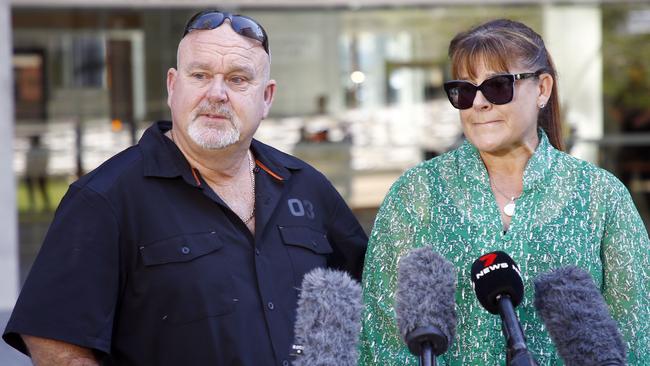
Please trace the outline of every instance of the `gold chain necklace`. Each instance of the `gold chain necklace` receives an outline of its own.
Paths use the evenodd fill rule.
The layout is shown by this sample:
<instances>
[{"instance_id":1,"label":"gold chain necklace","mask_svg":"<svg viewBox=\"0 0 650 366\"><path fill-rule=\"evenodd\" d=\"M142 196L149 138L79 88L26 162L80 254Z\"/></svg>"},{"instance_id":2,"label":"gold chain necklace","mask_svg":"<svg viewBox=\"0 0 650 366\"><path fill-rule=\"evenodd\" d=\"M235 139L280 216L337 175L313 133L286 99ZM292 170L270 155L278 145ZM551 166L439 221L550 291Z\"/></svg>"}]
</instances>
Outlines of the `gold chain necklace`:
<instances>
[{"instance_id":1,"label":"gold chain necklace","mask_svg":"<svg viewBox=\"0 0 650 366\"><path fill-rule=\"evenodd\" d=\"M520 198L522 193L521 193L517 196L509 196L504 193L495 185L491 179L489 179L491 186L501 195L505 198L511 200L503 207L503 211L506 216L511 217L514 215L516 206L516 200Z\"/></svg>"},{"instance_id":2,"label":"gold chain necklace","mask_svg":"<svg viewBox=\"0 0 650 366\"><path fill-rule=\"evenodd\" d=\"M252 208L250 214L245 218L238 215L246 225L252 220L255 214L255 182L254 169L255 165L253 161L252 154L248 149L247 154L249 162L249 167L251 186L251 190Z\"/></svg>"}]
</instances>

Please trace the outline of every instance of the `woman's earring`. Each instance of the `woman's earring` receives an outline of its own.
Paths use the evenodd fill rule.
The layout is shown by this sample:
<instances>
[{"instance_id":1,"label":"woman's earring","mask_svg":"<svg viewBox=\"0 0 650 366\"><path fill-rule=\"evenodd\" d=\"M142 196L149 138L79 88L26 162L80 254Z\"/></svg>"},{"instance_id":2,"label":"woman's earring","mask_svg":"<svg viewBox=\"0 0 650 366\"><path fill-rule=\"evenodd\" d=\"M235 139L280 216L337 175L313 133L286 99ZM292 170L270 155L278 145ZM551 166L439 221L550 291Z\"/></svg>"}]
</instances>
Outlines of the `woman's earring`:
<instances>
[{"instance_id":1,"label":"woman's earring","mask_svg":"<svg viewBox=\"0 0 650 366\"><path fill-rule=\"evenodd\" d=\"M542 109L545 107L545 103L544 102L540 102L538 105L539 108Z\"/></svg>"}]
</instances>

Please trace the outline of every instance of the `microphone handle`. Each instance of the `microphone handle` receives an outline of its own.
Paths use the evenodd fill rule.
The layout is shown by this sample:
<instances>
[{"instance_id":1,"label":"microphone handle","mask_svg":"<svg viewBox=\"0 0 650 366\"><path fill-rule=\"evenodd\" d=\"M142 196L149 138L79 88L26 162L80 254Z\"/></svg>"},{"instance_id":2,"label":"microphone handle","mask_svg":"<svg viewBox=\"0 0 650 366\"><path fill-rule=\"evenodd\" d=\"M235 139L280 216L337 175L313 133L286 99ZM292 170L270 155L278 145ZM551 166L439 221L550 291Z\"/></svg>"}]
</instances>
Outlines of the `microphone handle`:
<instances>
[{"instance_id":1,"label":"microphone handle","mask_svg":"<svg viewBox=\"0 0 650 366\"><path fill-rule=\"evenodd\" d=\"M507 295L499 295L497 298L499 312L502 322L502 330L507 342L507 366L537 366L536 362L528 350L526 344L522 329L514 310L510 297Z\"/></svg>"},{"instance_id":2,"label":"microphone handle","mask_svg":"<svg viewBox=\"0 0 650 366\"><path fill-rule=\"evenodd\" d=\"M420 366L436 366L436 358L434 354L433 353L433 348L430 342L423 342L421 350L422 352L420 356Z\"/></svg>"},{"instance_id":3,"label":"microphone handle","mask_svg":"<svg viewBox=\"0 0 650 366\"><path fill-rule=\"evenodd\" d=\"M406 335L405 340L411 354L419 356L420 364L422 366L436 366L436 355L440 355L446 351L448 346L446 337L438 327L432 326L421 326L423 327L418 327Z\"/></svg>"}]
</instances>

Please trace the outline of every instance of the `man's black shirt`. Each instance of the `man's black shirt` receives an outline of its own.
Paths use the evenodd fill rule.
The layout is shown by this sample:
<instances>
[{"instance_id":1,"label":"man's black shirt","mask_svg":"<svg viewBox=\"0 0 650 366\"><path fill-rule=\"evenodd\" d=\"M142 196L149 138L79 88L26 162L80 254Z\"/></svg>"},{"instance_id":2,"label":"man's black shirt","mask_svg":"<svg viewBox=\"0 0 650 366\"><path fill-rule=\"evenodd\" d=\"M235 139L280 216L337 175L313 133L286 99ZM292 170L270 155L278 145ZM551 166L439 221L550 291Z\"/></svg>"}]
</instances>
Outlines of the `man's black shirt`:
<instances>
[{"instance_id":1,"label":"man's black shirt","mask_svg":"<svg viewBox=\"0 0 650 366\"><path fill-rule=\"evenodd\" d=\"M367 237L344 201L324 176L302 161L254 140L251 147L256 163L255 232L254 236L190 165L173 142L163 135L172 124L164 121L155 124L147 130L138 144L120 153L70 186L58 209L40 252L26 281L3 337L11 345L25 352L19 333L60 340L96 350L105 365L289 365L297 298L303 275L315 267L330 267L345 270L360 280Z\"/></svg>"}]
</instances>

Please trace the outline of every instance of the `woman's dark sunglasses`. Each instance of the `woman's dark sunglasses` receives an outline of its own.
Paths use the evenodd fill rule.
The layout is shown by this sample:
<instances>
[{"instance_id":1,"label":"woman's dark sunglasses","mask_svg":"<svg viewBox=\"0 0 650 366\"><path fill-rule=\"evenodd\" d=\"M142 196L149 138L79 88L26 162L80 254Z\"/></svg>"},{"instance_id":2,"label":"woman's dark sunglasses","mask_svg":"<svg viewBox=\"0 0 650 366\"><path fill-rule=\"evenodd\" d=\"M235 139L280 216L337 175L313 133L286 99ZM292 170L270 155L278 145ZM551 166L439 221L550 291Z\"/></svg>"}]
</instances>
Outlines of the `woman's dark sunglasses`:
<instances>
[{"instance_id":1,"label":"woman's dark sunglasses","mask_svg":"<svg viewBox=\"0 0 650 366\"><path fill-rule=\"evenodd\" d=\"M502 74L496 75L485 80L479 85L463 80L453 80L444 83L444 88L451 103L456 109L467 109L472 107L477 91L481 91L483 95L490 103L498 105L506 104L512 101L514 95L515 81L539 76L542 72L542 69L532 73L506 74Z\"/></svg>"},{"instance_id":2,"label":"woman's dark sunglasses","mask_svg":"<svg viewBox=\"0 0 650 366\"><path fill-rule=\"evenodd\" d=\"M195 30L209 30L214 29L222 25L225 19L229 19L233 30L237 33L241 35L261 42L263 47L267 54L269 54L268 36L263 27L251 18L245 16L212 10L207 10L195 14L188 22L184 30L183 37Z\"/></svg>"}]
</instances>

